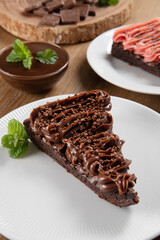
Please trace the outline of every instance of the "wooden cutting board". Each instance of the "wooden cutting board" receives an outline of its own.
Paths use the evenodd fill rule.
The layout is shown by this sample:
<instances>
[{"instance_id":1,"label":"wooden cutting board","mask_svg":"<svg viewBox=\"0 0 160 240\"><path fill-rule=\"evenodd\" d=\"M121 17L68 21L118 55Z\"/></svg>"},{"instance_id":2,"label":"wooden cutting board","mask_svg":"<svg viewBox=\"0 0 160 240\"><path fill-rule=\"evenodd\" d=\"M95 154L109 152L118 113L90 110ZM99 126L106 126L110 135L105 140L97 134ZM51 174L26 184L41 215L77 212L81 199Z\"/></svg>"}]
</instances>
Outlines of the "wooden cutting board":
<instances>
[{"instance_id":1,"label":"wooden cutting board","mask_svg":"<svg viewBox=\"0 0 160 240\"><path fill-rule=\"evenodd\" d=\"M134 0L119 0L119 2L116 6L102 7L97 7L96 17L88 17L87 19L76 24L66 25L62 25L54 27L42 26L39 25L40 17L29 15L31 14L23 14L24 9L28 6L27 0L0 0L0 25L6 30L14 35L18 37L26 40L39 41L43 41L51 43L62 44L69 44L87 41L91 40L103 32L112 28L122 25L130 16L133 8Z\"/></svg>"}]
</instances>

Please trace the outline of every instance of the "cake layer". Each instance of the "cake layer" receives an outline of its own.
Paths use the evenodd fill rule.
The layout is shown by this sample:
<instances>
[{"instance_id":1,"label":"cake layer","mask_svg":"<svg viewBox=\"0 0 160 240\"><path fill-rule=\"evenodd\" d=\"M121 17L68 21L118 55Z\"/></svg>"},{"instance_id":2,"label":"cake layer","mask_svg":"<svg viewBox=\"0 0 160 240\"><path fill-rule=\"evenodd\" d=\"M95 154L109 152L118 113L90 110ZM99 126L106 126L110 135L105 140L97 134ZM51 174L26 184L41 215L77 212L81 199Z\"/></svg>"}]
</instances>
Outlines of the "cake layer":
<instances>
[{"instance_id":1,"label":"cake layer","mask_svg":"<svg viewBox=\"0 0 160 240\"><path fill-rule=\"evenodd\" d=\"M152 63L153 62L160 63L160 30L159 32L160 26L160 18L158 17L148 21L136 24L121 28L115 31L113 38L114 43L121 43L123 47L124 50L132 51L133 53L142 57L144 62Z\"/></svg>"},{"instance_id":2,"label":"cake layer","mask_svg":"<svg viewBox=\"0 0 160 240\"><path fill-rule=\"evenodd\" d=\"M70 172L98 194L102 198L112 203L121 207L133 204L138 203L138 197L133 188L137 179L134 174L129 174L128 171L131 161L124 158L121 149L124 142L120 140L118 136L112 133L113 120L111 114L107 113L111 108L110 97L105 91L90 91L73 96L66 99L53 102L39 107L32 112L29 119L25 120L24 123L26 130L31 140L42 150L53 158Z\"/></svg>"},{"instance_id":3,"label":"cake layer","mask_svg":"<svg viewBox=\"0 0 160 240\"><path fill-rule=\"evenodd\" d=\"M122 43L113 43L112 48L112 55L117 58L129 63L129 64L137 66L143 69L148 72L160 77L160 62L159 64L155 62L151 63L144 62L142 57L139 55L134 54L134 52L133 51L125 50L123 48Z\"/></svg>"}]
</instances>

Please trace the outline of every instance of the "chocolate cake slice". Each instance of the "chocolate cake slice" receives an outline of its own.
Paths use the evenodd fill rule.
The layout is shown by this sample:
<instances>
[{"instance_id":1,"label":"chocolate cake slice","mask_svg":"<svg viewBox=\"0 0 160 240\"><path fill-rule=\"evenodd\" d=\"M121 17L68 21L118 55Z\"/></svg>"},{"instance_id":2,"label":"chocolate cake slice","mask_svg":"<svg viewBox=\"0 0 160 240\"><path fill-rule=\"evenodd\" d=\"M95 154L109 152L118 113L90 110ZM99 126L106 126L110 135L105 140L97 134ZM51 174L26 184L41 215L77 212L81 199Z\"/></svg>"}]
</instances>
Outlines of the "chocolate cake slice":
<instances>
[{"instance_id":1,"label":"chocolate cake slice","mask_svg":"<svg viewBox=\"0 0 160 240\"><path fill-rule=\"evenodd\" d=\"M139 201L137 194L134 190L134 186L136 182L136 178L134 174L130 174L128 171L131 161L124 158L121 149L124 141L120 140L118 136L112 132L113 121L112 116L109 112L111 108L110 97L105 91L94 91L84 92L65 99L48 103L33 110L29 118L24 121L25 128L31 140L36 146L54 159L70 173L72 174L84 183L102 198L115 205L123 207L138 203Z\"/></svg>"},{"instance_id":2,"label":"chocolate cake slice","mask_svg":"<svg viewBox=\"0 0 160 240\"><path fill-rule=\"evenodd\" d=\"M112 54L113 56L129 63L130 64L137 66L155 75L160 76L160 30L159 32L160 26L160 18L156 18L145 22L129 26L116 30L113 37Z\"/></svg>"}]
</instances>

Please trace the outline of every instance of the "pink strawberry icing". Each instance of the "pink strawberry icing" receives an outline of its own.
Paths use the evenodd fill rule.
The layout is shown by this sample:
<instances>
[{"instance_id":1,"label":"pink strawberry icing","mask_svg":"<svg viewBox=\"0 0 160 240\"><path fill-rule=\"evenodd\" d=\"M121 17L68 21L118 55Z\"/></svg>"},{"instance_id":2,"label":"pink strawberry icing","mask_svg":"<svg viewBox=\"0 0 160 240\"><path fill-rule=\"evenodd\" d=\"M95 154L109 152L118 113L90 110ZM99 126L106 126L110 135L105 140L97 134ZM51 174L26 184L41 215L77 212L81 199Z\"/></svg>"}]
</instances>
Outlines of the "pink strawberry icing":
<instances>
[{"instance_id":1,"label":"pink strawberry icing","mask_svg":"<svg viewBox=\"0 0 160 240\"><path fill-rule=\"evenodd\" d=\"M132 25L116 30L113 37L113 42L117 43L121 42L123 46L124 50L127 50L135 52L133 53L143 57L144 62L160 62L160 18L158 17L151 20L141 23Z\"/></svg>"}]
</instances>

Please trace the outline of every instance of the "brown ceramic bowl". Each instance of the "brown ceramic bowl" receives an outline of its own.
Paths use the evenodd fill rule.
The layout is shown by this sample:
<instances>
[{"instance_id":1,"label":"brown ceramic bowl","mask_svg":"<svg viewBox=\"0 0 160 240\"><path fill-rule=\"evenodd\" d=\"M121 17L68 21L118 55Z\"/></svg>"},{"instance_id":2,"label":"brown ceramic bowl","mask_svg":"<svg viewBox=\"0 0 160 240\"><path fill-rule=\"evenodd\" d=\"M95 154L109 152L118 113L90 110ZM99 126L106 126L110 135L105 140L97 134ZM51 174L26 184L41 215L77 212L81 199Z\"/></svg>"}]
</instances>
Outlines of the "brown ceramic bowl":
<instances>
[{"instance_id":1,"label":"brown ceramic bowl","mask_svg":"<svg viewBox=\"0 0 160 240\"><path fill-rule=\"evenodd\" d=\"M0 51L0 73L3 78L12 86L19 89L29 92L36 93L45 91L51 89L52 85L60 79L68 67L69 59L68 53L62 48L58 45L41 42L32 42L26 41L28 42L24 42L32 53L35 58L37 52L45 50L49 48L54 50L58 54L58 59L55 64L45 64L41 63L34 58L32 61L32 65L30 70L24 68L22 62L12 63L6 62L6 58L13 49L13 45L10 45L4 48Z\"/></svg>"}]
</instances>

